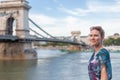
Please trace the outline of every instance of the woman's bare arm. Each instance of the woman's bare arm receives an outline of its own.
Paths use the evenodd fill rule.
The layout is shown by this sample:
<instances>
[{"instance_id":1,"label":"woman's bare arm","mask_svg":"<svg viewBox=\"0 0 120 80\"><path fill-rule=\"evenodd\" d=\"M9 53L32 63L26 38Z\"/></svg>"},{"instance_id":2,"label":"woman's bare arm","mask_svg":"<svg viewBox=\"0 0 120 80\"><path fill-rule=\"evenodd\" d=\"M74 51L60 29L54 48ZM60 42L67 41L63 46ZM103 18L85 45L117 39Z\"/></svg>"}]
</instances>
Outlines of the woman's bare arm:
<instances>
[{"instance_id":1,"label":"woman's bare arm","mask_svg":"<svg viewBox=\"0 0 120 80\"><path fill-rule=\"evenodd\" d=\"M105 65L103 65L101 71L101 80L108 80L107 70Z\"/></svg>"}]
</instances>

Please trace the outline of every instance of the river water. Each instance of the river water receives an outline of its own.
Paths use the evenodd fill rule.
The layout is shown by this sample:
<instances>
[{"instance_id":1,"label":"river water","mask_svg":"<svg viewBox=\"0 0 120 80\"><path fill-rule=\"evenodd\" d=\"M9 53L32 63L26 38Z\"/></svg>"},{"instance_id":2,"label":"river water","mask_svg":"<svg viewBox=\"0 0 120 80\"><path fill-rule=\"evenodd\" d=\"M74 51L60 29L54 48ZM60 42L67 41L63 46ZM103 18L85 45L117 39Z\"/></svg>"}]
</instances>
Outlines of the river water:
<instances>
[{"instance_id":1,"label":"river water","mask_svg":"<svg viewBox=\"0 0 120 80\"><path fill-rule=\"evenodd\" d=\"M0 61L0 80L89 80L87 67L89 58L90 58L91 54L90 52L84 52L70 53L64 52L57 50L37 50L38 54L38 60L34 60L18 61ZM111 80L119 80L120 78L120 53L110 53L111 57L112 66L113 72L113 79Z\"/></svg>"}]
</instances>

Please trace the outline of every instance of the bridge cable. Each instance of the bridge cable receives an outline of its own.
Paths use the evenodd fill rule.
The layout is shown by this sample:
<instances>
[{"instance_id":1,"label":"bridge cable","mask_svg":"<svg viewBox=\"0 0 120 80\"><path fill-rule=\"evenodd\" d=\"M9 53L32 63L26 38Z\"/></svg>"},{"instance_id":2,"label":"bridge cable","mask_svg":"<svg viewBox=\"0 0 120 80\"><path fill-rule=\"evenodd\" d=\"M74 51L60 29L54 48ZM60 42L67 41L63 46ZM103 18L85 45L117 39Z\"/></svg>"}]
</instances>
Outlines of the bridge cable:
<instances>
[{"instance_id":1,"label":"bridge cable","mask_svg":"<svg viewBox=\"0 0 120 80\"><path fill-rule=\"evenodd\" d=\"M47 38L45 37L34 30L30 28L29 29L35 33L43 38Z\"/></svg>"},{"instance_id":2,"label":"bridge cable","mask_svg":"<svg viewBox=\"0 0 120 80\"><path fill-rule=\"evenodd\" d=\"M31 22L37 27L41 30L46 34L55 39L56 39L56 38L48 33L40 27L32 20L29 18L30 23Z\"/></svg>"}]
</instances>

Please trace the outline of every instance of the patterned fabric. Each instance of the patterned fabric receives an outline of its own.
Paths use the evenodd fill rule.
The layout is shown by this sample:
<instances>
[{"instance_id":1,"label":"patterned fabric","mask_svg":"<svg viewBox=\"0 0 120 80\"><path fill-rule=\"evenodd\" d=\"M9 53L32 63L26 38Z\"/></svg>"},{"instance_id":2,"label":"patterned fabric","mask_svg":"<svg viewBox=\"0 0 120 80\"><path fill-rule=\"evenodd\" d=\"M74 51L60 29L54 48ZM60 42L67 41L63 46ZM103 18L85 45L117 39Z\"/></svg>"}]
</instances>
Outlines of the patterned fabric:
<instances>
[{"instance_id":1,"label":"patterned fabric","mask_svg":"<svg viewBox=\"0 0 120 80\"><path fill-rule=\"evenodd\" d=\"M89 63L88 68L90 80L100 80L101 76L101 70L103 65L106 66L108 78L108 80L111 80L112 78L112 70L110 58L109 52L104 48L100 50L97 54L98 55L94 55L94 52L89 61Z\"/></svg>"}]
</instances>

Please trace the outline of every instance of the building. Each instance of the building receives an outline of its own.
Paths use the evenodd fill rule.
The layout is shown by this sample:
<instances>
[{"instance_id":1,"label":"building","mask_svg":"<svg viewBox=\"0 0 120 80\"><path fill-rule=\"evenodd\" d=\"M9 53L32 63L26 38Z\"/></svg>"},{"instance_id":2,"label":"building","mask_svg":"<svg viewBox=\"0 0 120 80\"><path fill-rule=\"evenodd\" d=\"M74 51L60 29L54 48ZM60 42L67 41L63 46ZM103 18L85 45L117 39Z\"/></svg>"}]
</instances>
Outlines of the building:
<instances>
[{"instance_id":1,"label":"building","mask_svg":"<svg viewBox=\"0 0 120 80\"><path fill-rule=\"evenodd\" d=\"M113 34L115 35L108 36L108 38L114 38L115 39L120 38L120 34L118 33Z\"/></svg>"}]
</instances>

